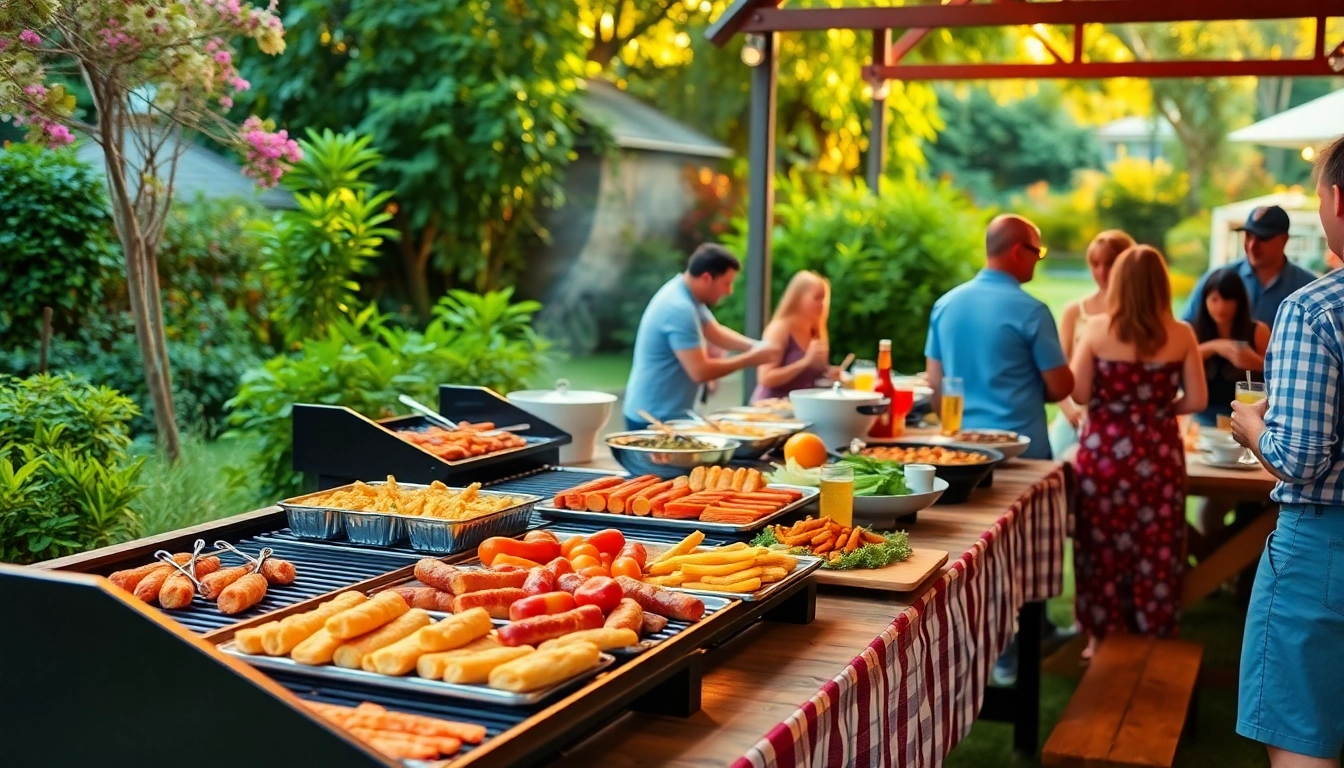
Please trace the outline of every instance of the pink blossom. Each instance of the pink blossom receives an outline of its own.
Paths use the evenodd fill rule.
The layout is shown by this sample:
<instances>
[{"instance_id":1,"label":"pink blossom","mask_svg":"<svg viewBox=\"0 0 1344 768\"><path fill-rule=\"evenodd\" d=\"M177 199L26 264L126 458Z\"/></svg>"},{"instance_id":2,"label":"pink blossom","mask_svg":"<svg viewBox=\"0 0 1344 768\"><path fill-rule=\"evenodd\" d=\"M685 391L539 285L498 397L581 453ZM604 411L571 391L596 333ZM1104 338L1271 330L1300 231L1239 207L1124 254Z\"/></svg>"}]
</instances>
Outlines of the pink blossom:
<instances>
[{"instance_id":1,"label":"pink blossom","mask_svg":"<svg viewBox=\"0 0 1344 768\"><path fill-rule=\"evenodd\" d=\"M230 84L236 92L242 92L250 89L250 82L239 76L235 76L232 80Z\"/></svg>"},{"instance_id":2,"label":"pink blossom","mask_svg":"<svg viewBox=\"0 0 1344 768\"><path fill-rule=\"evenodd\" d=\"M228 96L224 96L219 99L219 103L222 108L226 109L230 109L234 106L234 102L232 98Z\"/></svg>"},{"instance_id":3,"label":"pink blossom","mask_svg":"<svg viewBox=\"0 0 1344 768\"><path fill-rule=\"evenodd\" d=\"M245 168L244 173L255 180L260 187L275 186L289 165L302 159L302 153L297 143L290 139L286 130L275 132L268 131L258 117L252 115L244 122L242 138L247 145L243 148L245 159Z\"/></svg>"},{"instance_id":4,"label":"pink blossom","mask_svg":"<svg viewBox=\"0 0 1344 768\"><path fill-rule=\"evenodd\" d=\"M20 34L18 39L27 46L34 47L41 44L41 40L39 36L30 29L25 29Z\"/></svg>"},{"instance_id":5,"label":"pink blossom","mask_svg":"<svg viewBox=\"0 0 1344 768\"><path fill-rule=\"evenodd\" d=\"M47 94L47 90L43 85L37 84L31 84L24 87L23 92L27 95L35 99L41 99L45 98Z\"/></svg>"},{"instance_id":6,"label":"pink blossom","mask_svg":"<svg viewBox=\"0 0 1344 768\"><path fill-rule=\"evenodd\" d=\"M54 146L64 146L73 143L74 137L66 126L60 124L48 123L44 128L50 142Z\"/></svg>"},{"instance_id":7,"label":"pink blossom","mask_svg":"<svg viewBox=\"0 0 1344 768\"><path fill-rule=\"evenodd\" d=\"M5 38L0 38L0 52L4 51L10 45L10 41Z\"/></svg>"}]
</instances>

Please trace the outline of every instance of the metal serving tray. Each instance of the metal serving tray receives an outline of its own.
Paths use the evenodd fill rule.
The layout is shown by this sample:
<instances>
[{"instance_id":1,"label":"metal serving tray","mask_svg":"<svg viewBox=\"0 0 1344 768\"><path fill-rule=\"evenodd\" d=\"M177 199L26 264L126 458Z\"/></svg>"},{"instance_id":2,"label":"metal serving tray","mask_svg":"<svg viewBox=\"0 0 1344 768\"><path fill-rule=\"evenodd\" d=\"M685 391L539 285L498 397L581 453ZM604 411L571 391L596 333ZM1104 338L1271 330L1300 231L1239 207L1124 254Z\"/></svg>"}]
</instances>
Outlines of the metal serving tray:
<instances>
[{"instance_id":1,"label":"metal serving tray","mask_svg":"<svg viewBox=\"0 0 1344 768\"><path fill-rule=\"evenodd\" d=\"M231 640L217 646L217 650L243 660L257 668L276 670L349 684L361 684L375 687L392 688L424 694L444 696L485 703L513 706L531 706L541 703L580 686L614 663L615 657L607 653L601 654L598 664L574 677L548 688L526 693L516 693L494 689L484 685L463 685L412 676L391 676L363 670L346 669L329 665L315 666L301 664L288 657L278 657L251 655L239 651Z\"/></svg>"},{"instance_id":2,"label":"metal serving tray","mask_svg":"<svg viewBox=\"0 0 1344 768\"><path fill-rule=\"evenodd\" d=\"M592 524L626 530L639 528L691 532L697 531L730 534L746 534L760 530L780 518L804 508L813 502L819 495L819 489L799 486L786 486L791 490L803 492L802 498L754 522L745 524L713 523L702 522L697 519L674 519L611 513L559 509L548 503L536 505L536 510L544 517Z\"/></svg>"},{"instance_id":3,"label":"metal serving tray","mask_svg":"<svg viewBox=\"0 0 1344 768\"><path fill-rule=\"evenodd\" d=\"M348 489L351 485L283 500L277 504L285 511L295 537L332 541L344 533L351 543L364 546L391 547L408 537L413 550L437 554L450 554L473 548L490 536L513 536L525 530L532 508L543 498L537 495L479 490L481 496L506 496L521 500L518 504L491 514L467 520L454 520L361 510L347 510L304 503L315 497ZM399 483L399 487L410 490L427 489L427 484ZM449 491L462 492L464 488L450 487ZM385 483L375 482L367 484L376 487Z\"/></svg>"},{"instance_id":4,"label":"metal serving tray","mask_svg":"<svg viewBox=\"0 0 1344 768\"><path fill-rule=\"evenodd\" d=\"M695 623L668 619L668 624L659 632L642 639L637 645L620 648L609 649L604 652L623 659L639 655L654 648L660 643L691 627L701 623L741 598L735 596L730 598L697 593L695 596L705 604L705 615ZM502 619L492 619L492 623L498 628L512 623ZM437 619L445 618L452 614L429 611L430 615Z\"/></svg>"}]
</instances>

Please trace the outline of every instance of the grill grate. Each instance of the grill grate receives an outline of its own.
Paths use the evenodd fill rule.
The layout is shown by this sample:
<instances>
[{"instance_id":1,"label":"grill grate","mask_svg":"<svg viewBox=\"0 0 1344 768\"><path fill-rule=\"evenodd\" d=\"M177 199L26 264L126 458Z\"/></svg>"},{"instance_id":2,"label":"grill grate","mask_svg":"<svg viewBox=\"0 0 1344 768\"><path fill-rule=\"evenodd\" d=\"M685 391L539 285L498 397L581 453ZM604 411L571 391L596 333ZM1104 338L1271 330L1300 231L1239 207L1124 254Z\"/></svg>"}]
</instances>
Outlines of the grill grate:
<instances>
[{"instance_id":1,"label":"grill grate","mask_svg":"<svg viewBox=\"0 0 1344 768\"><path fill-rule=\"evenodd\" d=\"M231 543L251 555L268 546L274 549L273 556L293 562L299 576L292 585L270 587L265 598L257 605L239 615L227 616L219 612L214 604L199 597L186 609L164 613L195 632L204 633L314 597L328 593L405 566L422 556L417 554L412 558L402 554L375 550L354 550L341 547L313 546L295 541L286 528L276 533L245 538ZM230 552L220 556L224 567L243 565L242 559Z\"/></svg>"}]
</instances>

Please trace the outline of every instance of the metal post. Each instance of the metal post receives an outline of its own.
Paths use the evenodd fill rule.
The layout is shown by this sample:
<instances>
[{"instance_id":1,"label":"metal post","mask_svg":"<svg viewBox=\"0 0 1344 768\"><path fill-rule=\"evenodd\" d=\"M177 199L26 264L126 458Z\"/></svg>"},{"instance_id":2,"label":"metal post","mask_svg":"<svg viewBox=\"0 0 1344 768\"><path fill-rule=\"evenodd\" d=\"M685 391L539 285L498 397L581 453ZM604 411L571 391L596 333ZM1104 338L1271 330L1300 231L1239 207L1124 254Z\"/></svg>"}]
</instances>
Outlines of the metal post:
<instances>
[{"instance_id":1,"label":"metal post","mask_svg":"<svg viewBox=\"0 0 1344 768\"><path fill-rule=\"evenodd\" d=\"M759 340L771 310L771 274L770 239L773 220L774 189L777 63L777 34L772 32L764 34L763 60L752 72L749 148L748 231L745 334ZM744 370L744 402L756 386L755 368Z\"/></svg>"},{"instance_id":2,"label":"metal post","mask_svg":"<svg viewBox=\"0 0 1344 768\"><path fill-rule=\"evenodd\" d=\"M887 158L888 124L888 114L886 101L887 91L887 80L874 78L871 82L873 97L871 108L869 147L868 151L866 180L870 191L876 194L879 189L879 182L884 172ZM873 66L889 66L892 43L890 30L873 30Z\"/></svg>"}]
</instances>

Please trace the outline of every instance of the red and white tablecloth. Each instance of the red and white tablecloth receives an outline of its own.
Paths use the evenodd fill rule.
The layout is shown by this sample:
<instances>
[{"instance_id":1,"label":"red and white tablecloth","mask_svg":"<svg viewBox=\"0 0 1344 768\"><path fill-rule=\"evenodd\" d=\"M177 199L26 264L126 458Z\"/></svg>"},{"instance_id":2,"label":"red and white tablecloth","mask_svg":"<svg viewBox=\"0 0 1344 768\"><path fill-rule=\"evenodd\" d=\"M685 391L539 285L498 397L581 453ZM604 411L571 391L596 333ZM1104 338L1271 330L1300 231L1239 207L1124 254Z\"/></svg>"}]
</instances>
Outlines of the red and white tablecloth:
<instances>
[{"instance_id":1,"label":"red and white tablecloth","mask_svg":"<svg viewBox=\"0 0 1344 768\"><path fill-rule=\"evenodd\" d=\"M936 766L968 732L982 704L991 669L1013 637L1017 612L1025 603L1054 597L1062 592L1062 559L1069 511L1066 472L1061 468L1036 485L1014 505L926 592L902 614L835 678L735 763L734 768L786 768L790 766Z\"/></svg>"}]
</instances>

